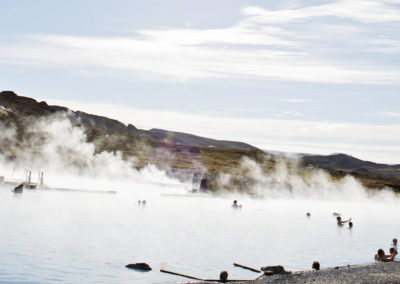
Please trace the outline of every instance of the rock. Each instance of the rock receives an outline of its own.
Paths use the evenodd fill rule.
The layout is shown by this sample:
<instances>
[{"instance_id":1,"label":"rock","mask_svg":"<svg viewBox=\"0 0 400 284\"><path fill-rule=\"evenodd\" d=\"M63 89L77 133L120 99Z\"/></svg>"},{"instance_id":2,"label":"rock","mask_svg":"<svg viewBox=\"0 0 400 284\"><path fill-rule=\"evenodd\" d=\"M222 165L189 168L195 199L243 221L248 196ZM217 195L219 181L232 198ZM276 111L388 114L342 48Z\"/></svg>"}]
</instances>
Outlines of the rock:
<instances>
[{"instance_id":1,"label":"rock","mask_svg":"<svg viewBox=\"0 0 400 284\"><path fill-rule=\"evenodd\" d=\"M264 271L264 275L268 276L272 276L274 273L273 272L268 270L269 271Z\"/></svg>"},{"instance_id":2,"label":"rock","mask_svg":"<svg viewBox=\"0 0 400 284\"><path fill-rule=\"evenodd\" d=\"M261 268L262 271L267 272L272 272L274 274L286 274L289 272L286 272L283 266L279 265L275 266L266 266Z\"/></svg>"},{"instance_id":3,"label":"rock","mask_svg":"<svg viewBox=\"0 0 400 284\"><path fill-rule=\"evenodd\" d=\"M144 271L149 271L153 269L146 263L135 263L133 264L129 264L124 267L126 267L132 269L134 269Z\"/></svg>"}]
</instances>

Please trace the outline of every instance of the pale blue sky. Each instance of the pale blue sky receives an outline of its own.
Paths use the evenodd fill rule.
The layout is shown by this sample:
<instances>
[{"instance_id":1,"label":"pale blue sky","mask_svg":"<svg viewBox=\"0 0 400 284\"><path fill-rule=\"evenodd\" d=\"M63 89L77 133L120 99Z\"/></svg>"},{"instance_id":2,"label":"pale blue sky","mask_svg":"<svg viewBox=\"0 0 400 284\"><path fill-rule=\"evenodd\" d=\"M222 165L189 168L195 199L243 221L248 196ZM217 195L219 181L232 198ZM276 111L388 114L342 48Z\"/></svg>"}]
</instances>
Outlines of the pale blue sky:
<instances>
[{"instance_id":1,"label":"pale blue sky","mask_svg":"<svg viewBox=\"0 0 400 284\"><path fill-rule=\"evenodd\" d=\"M0 90L13 90L23 95L55 102L94 113L108 115L143 128L163 128L225 139L245 141L265 149L326 154L336 152L345 152L361 158L381 162L400 163L400 1L384 0L302 1L207 1L177 0L169 1L41 0L1 0L0 7Z\"/></svg>"}]
</instances>

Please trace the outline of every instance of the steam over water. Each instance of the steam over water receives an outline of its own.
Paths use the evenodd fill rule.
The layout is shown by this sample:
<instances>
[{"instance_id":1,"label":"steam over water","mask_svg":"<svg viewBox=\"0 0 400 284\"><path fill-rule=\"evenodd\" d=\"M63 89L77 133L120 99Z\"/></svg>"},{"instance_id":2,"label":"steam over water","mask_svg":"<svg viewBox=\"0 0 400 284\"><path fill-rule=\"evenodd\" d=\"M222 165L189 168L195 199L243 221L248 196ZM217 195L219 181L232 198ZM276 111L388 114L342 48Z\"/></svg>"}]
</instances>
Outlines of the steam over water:
<instances>
[{"instance_id":1,"label":"steam over water","mask_svg":"<svg viewBox=\"0 0 400 284\"><path fill-rule=\"evenodd\" d=\"M392 238L398 236L400 229L400 209L398 201L383 201L379 199L366 199L362 202L348 201L285 199L266 199L256 200L238 196L200 197L166 196L162 193L184 193L184 187L180 185L163 186L132 183L127 183L114 194L78 193L45 190L41 191L25 191L20 195L12 193L8 187L0 190L0 222L2 229L0 237L0 282L61 283L175 283L186 279L158 272L162 262L167 263L167 269L200 277L215 278L223 268L228 271L230 278L254 278L255 273L233 267L232 263L236 262L257 268L266 265L284 265L287 270L310 269L312 262L317 259L323 267L352 264L371 263L376 250L381 247L388 251ZM354 224L353 230L337 227L333 211L342 213L346 217L352 217ZM145 274L125 268L126 263L148 262L154 270ZM235 197L244 208L237 210L230 208ZM148 200L145 208L137 205L137 199ZM305 216L307 211L311 212L310 219Z\"/></svg>"},{"instance_id":2,"label":"steam over water","mask_svg":"<svg viewBox=\"0 0 400 284\"><path fill-rule=\"evenodd\" d=\"M21 194L11 193L13 186L4 184L0 188L0 282L51 283L175 283L186 279L160 273L161 262L169 270L205 278L217 278L221 270L227 270L230 278L248 279L257 276L252 272L233 267L234 262L257 268L267 265L282 265L288 270L310 269L313 261L318 260L322 267L371 263L378 248L388 250L393 237L400 237L400 200L392 193L384 191L372 196L352 177L334 183L323 171L309 172L307 180L290 170L285 161L277 161L276 170L265 176L254 161L244 159L241 166L255 182L252 190L265 198L252 199L244 195L222 194L218 196L202 195L187 195L188 185L167 177L165 173L151 165L139 171L132 168L132 161L123 161L119 153L96 153L94 145L87 142L82 130L73 126L65 117L56 117L46 121L39 121L30 129L42 137L39 144L31 134L31 141L25 141L25 151L17 153L18 160L12 162L0 161L0 175L23 179L26 166L36 172L43 169L46 184L53 188L66 188L92 190L114 190L116 194L46 190L26 190ZM332 212L341 212L344 219L352 217L354 229L338 228ZM154 269L150 272L143 273L125 268L126 263L147 262ZM219 182L222 187L229 187L230 176L222 175ZM240 210L230 208L234 198L244 207ZM7 143L13 147L14 132L8 131ZM138 206L137 200L147 200L146 206ZM306 212L310 212L312 217L306 218Z\"/></svg>"}]
</instances>

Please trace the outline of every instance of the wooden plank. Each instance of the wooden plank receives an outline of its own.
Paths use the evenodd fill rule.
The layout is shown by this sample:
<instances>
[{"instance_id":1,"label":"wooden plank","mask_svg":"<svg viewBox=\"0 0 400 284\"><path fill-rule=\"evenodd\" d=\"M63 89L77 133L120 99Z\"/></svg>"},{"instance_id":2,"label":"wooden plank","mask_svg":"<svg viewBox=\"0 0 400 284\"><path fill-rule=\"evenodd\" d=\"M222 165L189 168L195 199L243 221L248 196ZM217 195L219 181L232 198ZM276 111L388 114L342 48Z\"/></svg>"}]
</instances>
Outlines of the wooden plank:
<instances>
[{"instance_id":1,"label":"wooden plank","mask_svg":"<svg viewBox=\"0 0 400 284\"><path fill-rule=\"evenodd\" d=\"M246 269L254 272L260 273L262 271L254 268L253 268L243 265L237 263L233 263L234 266L244 268L242 269Z\"/></svg>"},{"instance_id":2,"label":"wooden plank","mask_svg":"<svg viewBox=\"0 0 400 284\"><path fill-rule=\"evenodd\" d=\"M162 272L170 274L184 277L192 279L205 281L207 280L203 279L196 277L184 274L171 271L166 270L164 269L160 269L160 272Z\"/></svg>"}]
</instances>

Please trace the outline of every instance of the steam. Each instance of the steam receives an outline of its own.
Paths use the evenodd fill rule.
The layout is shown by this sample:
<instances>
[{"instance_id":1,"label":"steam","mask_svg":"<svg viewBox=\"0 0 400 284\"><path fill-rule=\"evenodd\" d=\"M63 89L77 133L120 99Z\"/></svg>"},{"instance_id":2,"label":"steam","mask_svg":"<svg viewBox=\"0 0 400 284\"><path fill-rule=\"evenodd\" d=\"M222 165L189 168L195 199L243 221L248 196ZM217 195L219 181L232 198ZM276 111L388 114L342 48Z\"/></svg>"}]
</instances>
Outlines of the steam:
<instances>
[{"instance_id":1,"label":"steam","mask_svg":"<svg viewBox=\"0 0 400 284\"><path fill-rule=\"evenodd\" d=\"M25 169L29 168L34 172L41 170L45 173L45 183L55 187L92 188L116 187L115 184L134 182L135 183L161 182L168 183L177 183L154 165L150 165L140 170L136 170L135 166L137 161L135 157L124 158L121 151L111 152L96 152L96 143L87 142L87 136L84 128L74 125L68 114L57 113L51 116L44 117L32 122L25 123L23 140L17 134L17 129L1 127L3 129L7 129L2 136L1 143L8 145L7 152L12 153L12 160L6 159L4 152L0 157L0 170L14 177L23 177Z\"/></svg>"},{"instance_id":2,"label":"steam","mask_svg":"<svg viewBox=\"0 0 400 284\"><path fill-rule=\"evenodd\" d=\"M324 170L301 166L299 160L295 158L265 156L274 163L275 167L264 170L260 164L249 158L243 158L240 164L239 171L245 173L243 178L246 182L240 184L238 191L248 193L254 196L269 199L275 199L279 198L290 199L333 200L342 201L361 201L374 200L385 201L392 200L397 198L394 192L388 189L378 190L373 190L365 188L361 183L351 176L348 175L340 179L335 179ZM218 179L219 186L226 189L232 187L233 179L231 175L227 174L221 174Z\"/></svg>"},{"instance_id":3,"label":"steam","mask_svg":"<svg viewBox=\"0 0 400 284\"><path fill-rule=\"evenodd\" d=\"M181 181L171 177L171 166L177 158L173 152L163 148L156 149L145 144L134 144L138 151L149 158L150 164L144 167L139 166L138 157L124 155L119 151L111 152L99 151L100 146L104 141L100 139L89 142L85 129L72 121L69 113L58 113L53 115L34 120L28 120L24 122L23 127L12 125L0 125L1 134L0 145L2 151L0 155L0 175L17 178L23 181L25 168L31 169L34 175L40 170L45 173L45 184L55 187L85 189L111 189L116 190L138 188L138 184L169 184L181 190L191 182L190 176L186 175L186 181L182 183L183 177L179 176ZM215 178L214 182L220 193L238 191L258 198L275 199L279 198L302 199L345 200L359 201L372 200L390 200L396 196L389 190L375 191L374 194L350 175L340 179L334 179L326 172L320 169L304 167L299 161L292 157L280 157L265 155L263 159L265 163L260 163L249 158L243 158L238 167L231 172L209 173L199 160L192 160L193 171L202 175ZM118 143L118 136L103 138L109 143Z\"/></svg>"}]
</instances>

